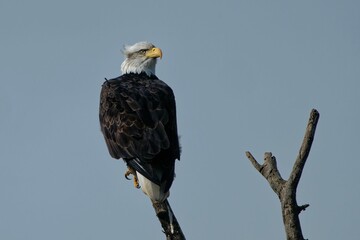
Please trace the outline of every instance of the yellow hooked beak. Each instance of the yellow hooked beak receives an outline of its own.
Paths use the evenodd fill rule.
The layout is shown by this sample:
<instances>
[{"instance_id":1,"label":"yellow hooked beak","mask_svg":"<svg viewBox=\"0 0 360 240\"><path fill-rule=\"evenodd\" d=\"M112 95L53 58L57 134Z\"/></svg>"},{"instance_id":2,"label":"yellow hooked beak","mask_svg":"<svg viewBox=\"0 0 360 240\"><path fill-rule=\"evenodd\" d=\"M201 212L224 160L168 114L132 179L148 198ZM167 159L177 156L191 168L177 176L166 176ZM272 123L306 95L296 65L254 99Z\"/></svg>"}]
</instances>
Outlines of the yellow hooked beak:
<instances>
[{"instance_id":1,"label":"yellow hooked beak","mask_svg":"<svg viewBox=\"0 0 360 240\"><path fill-rule=\"evenodd\" d=\"M161 60L162 56L162 52L160 48L153 47L155 48L152 48L146 51L146 52L145 56L149 58L158 58L158 56Z\"/></svg>"}]
</instances>

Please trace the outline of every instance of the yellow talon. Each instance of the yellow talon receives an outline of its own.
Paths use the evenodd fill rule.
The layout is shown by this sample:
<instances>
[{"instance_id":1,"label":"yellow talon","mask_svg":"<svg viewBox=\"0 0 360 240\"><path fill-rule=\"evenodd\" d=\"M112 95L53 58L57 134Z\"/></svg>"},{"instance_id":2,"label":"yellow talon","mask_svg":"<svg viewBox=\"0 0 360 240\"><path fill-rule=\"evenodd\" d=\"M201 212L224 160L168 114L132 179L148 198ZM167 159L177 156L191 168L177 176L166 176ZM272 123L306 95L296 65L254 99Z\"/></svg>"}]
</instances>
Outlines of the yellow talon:
<instances>
[{"instance_id":1,"label":"yellow talon","mask_svg":"<svg viewBox=\"0 0 360 240\"><path fill-rule=\"evenodd\" d=\"M128 167L128 169L125 173L125 178L129 180L131 179L127 177L130 175L133 175L134 177L133 182L134 180L134 187L136 188L140 188L140 187L136 173L132 168Z\"/></svg>"},{"instance_id":2,"label":"yellow talon","mask_svg":"<svg viewBox=\"0 0 360 240\"><path fill-rule=\"evenodd\" d=\"M135 188L138 188L139 190L140 187L137 176L135 174L134 176L134 184Z\"/></svg>"}]
</instances>

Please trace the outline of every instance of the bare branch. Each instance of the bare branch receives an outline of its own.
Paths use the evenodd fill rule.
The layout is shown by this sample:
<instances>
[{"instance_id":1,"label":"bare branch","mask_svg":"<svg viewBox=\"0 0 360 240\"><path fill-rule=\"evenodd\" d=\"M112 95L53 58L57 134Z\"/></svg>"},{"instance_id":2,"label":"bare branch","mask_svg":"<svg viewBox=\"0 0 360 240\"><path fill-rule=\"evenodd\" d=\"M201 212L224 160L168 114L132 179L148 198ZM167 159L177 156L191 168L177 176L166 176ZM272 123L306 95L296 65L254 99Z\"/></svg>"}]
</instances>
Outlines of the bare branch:
<instances>
[{"instance_id":1,"label":"bare branch","mask_svg":"<svg viewBox=\"0 0 360 240\"><path fill-rule=\"evenodd\" d=\"M159 220L162 226L164 232L166 236L166 240L186 240L186 239L176 218L174 214L168 201L168 200L163 201L165 202L152 202L153 204L154 209Z\"/></svg>"},{"instance_id":2,"label":"bare branch","mask_svg":"<svg viewBox=\"0 0 360 240\"><path fill-rule=\"evenodd\" d=\"M249 151L246 151L246 155L257 171L258 170L261 174L262 166L262 165L257 162L257 161Z\"/></svg>"},{"instance_id":3,"label":"bare branch","mask_svg":"<svg viewBox=\"0 0 360 240\"><path fill-rule=\"evenodd\" d=\"M296 200L296 190L306 161L309 154L314 137L316 128L319 118L318 110L312 109L301 148L298 155L289 178L287 181L282 178L279 171L278 171L276 159L271 152L266 152L264 156L264 164L259 164L250 152L246 152L246 155L256 170L260 172L269 183L274 192L278 195L281 205L283 220L287 237L287 240L304 240L301 229L299 217L299 213L309 207L309 204L298 206Z\"/></svg>"},{"instance_id":4,"label":"bare branch","mask_svg":"<svg viewBox=\"0 0 360 240\"><path fill-rule=\"evenodd\" d=\"M317 124L320 116L319 112L315 109L312 109L309 120L307 126L304 138L294 165L288 181L289 181L290 186L291 185L296 189L298 184L305 164L308 156L310 152L312 144L315 134Z\"/></svg>"},{"instance_id":5,"label":"bare branch","mask_svg":"<svg viewBox=\"0 0 360 240\"><path fill-rule=\"evenodd\" d=\"M299 214L301 211L305 211L307 207L311 206L309 204L305 204L298 207Z\"/></svg>"},{"instance_id":6,"label":"bare branch","mask_svg":"<svg viewBox=\"0 0 360 240\"><path fill-rule=\"evenodd\" d=\"M279 195L283 186L285 182L282 178L277 168L276 158L274 156L273 157L271 152L266 152L264 155L264 164L262 165L259 164L250 152L247 151L246 154L250 161L253 165L264 177L269 183L271 187L277 195Z\"/></svg>"}]
</instances>

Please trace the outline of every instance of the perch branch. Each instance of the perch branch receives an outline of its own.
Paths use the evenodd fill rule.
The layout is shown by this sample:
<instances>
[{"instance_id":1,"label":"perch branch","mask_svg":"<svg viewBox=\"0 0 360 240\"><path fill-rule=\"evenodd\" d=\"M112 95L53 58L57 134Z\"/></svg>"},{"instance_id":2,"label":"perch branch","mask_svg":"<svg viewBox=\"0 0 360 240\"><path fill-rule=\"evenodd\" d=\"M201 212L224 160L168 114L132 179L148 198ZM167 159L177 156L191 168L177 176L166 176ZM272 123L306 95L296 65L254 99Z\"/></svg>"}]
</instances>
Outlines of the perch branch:
<instances>
[{"instance_id":1,"label":"perch branch","mask_svg":"<svg viewBox=\"0 0 360 240\"><path fill-rule=\"evenodd\" d=\"M152 202L153 204L154 209L159 220L162 226L164 232L166 236L166 240L184 240L186 239L176 218L174 214L168 201L168 200L163 201L165 202Z\"/></svg>"}]
</instances>

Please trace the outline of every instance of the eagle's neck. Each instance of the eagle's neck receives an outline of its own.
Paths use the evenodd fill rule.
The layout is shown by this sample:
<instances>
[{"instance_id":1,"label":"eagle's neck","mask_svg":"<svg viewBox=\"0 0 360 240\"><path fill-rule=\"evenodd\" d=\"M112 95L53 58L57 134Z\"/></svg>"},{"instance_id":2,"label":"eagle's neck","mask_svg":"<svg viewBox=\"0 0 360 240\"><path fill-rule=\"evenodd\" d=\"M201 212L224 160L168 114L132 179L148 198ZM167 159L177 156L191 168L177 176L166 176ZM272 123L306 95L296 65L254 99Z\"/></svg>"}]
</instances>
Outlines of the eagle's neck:
<instances>
[{"instance_id":1,"label":"eagle's neck","mask_svg":"<svg viewBox=\"0 0 360 240\"><path fill-rule=\"evenodd\" d=\"M121 68L122 74L126 74L133 73L138 74L142 73L146 73L148 76L155 75L156 58L147 59L143 60L144 59L132 59L126 58L124 62L121 64Z\"/></svg>"}]
</instances>

